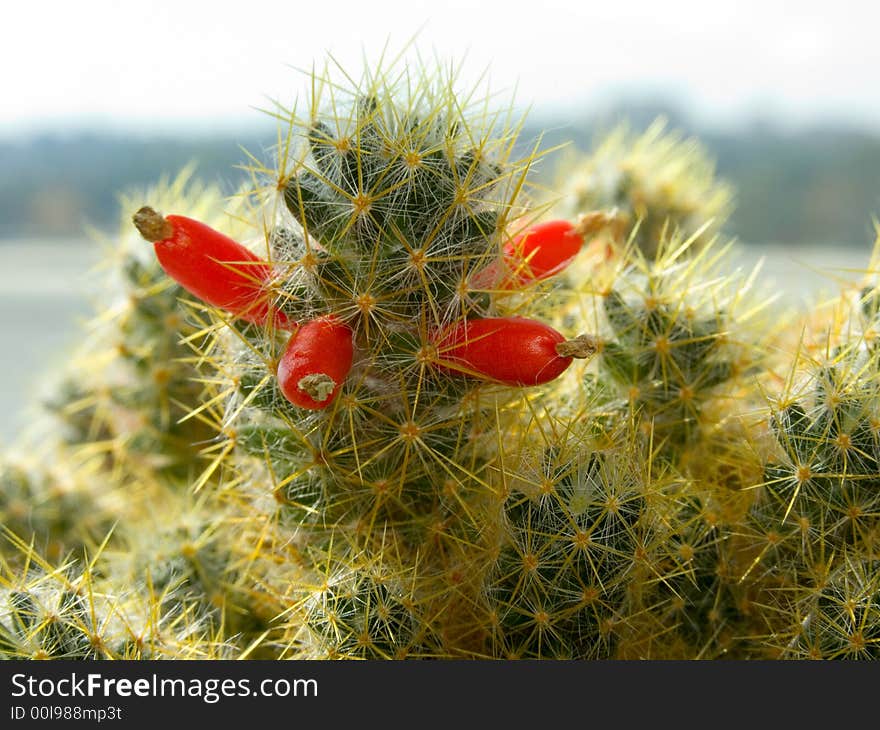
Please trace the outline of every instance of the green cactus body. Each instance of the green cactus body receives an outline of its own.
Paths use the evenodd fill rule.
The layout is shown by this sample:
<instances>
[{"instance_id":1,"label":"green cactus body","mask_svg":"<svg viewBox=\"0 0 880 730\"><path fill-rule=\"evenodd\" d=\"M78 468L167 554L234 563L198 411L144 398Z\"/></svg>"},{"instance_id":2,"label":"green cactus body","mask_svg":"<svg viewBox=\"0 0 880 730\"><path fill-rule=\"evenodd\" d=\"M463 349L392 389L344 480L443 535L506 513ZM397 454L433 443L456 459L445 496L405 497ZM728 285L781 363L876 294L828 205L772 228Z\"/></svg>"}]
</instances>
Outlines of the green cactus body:
<instances>
[{"instance_id":1,"label":"green cactus body","mask_svg":"<svg viewBox=\"0 0 880 730\"><path fill-rule=\"evenodd\" d=\"M188 484L205 468L199 453L216 432L216 418L209 408L194 412L204 388L199 379L195 344L208 322L202 314L187 305L186 293L163 273L147 245L137 237L127 220L116 239L108 244L109 254L96 315L85 330L89 333L47 400L47 408L61 422L60 439L84 452L102 452L116 472L162 474L167 483ZM222 198L218 188L206 187L192 180L192 169L184 169L175 179L160 183L144 194L158 205L171 205L218 221ZM132 199L122 198L122 208L127 213Z\"/></svg>"},{"instance_id":2,"label":"green cactus body","mask_svg":"<svg viewBox=\"0 0 880 730\"><path fill-rule=\"evenodd\" d=\"M555 209L560 215L571 218L597 210L613 212L613 218L626 230L638 224L633 236L634 244L650 259L656 255L664 238L677 233L684 239L694 237L696 249L718 234L732 208L732 191L729 185L716 179L714 166L705 148L694 139L686 139L681 133L667 129L666 120L659 118L639 135L626 124L621 124L602 137L589 154L571 154L557 172L559 201Z\"/></svg>"},{"instance_id":3,"label":"green cactus body","mask_svg":"<svg viewBox=\"0 0 880 730\"><path fill-rule=\"evenodd\" d=\"M829 577L827 583L817 587L799 608L803 617L792 640L782 649L782 657L792 659L820 659L877 660L880 656L880 590L877 561L848 556Z\"/></svg>"},{"instance_id":4,"label":"green cactus body","mask_svg":"<svg viewBox=\"0 0 880 730\"><path fill-rule=\"evenodd\" d=\"M223 424L233 451L235 485L221 492L243 524L235 554L249 555L247 578L267 602L288 615L281 642L283 655L381 657L467 655L484 651L472 618L480 609L478 565L487 564L484 519L495 489L489 468L530 391L506 386L451 364L438 344L441 332L469 320L527 315L529 295L472 288L470 278L497 260L507 239L537 218L522 190L535 154L516 160L510 155L516 130L501 118L485 117L479 103L462 109L446 80L426 77L408 88L381 74L367 80L346 99L312 99L310 119L292 118L293 138L283 146L278 172L252 194L268 255L278 273L276 306L304 329L307 324L328 317L351 331L353 357L344 381L309 393L327 403L309 410L291 401L279 386L280 362L291 334L235 324L204 355L227 380L218 384L218 393L234 389ZM333 351L320 353L332 365Z\"/></svg>"},{"instance_id":5,"label":"green cactus body","mask_svg":"<svg viewBox=\"0 0 880 730\"><path fill-rule=\"evenodd\" d=\"M24 542L13 539L16 549L26 556L24 570L14 570L7 564L0 565L0 659L142 659L183 658L199 659L233 658L235 647L219 638L217 627L200 610L198 603L176 593L179 586L170 584L159 590L143 582L126 585L98 575L88 566L76 560L51 564Z\"/></svg>"},{"instance_id":6,"label":"green cactus body","mask_svg":"<svg viewBox=\"0 0 880 730\"><path fill-rule=\"evenodd\" d=\"M785 381L785 388L771 401L767 420L774 448L769 453L754 503L745 516L740 541L743 550L751 556L748 579L761 586L768 606L765 634L777 638L772 644L776 655L785 658L874 658L876 585L869 568L877 557L880 505L878 486L878 354L874 344L876 288L867 285L854 297L844 294L827 322L827 329L815 343L803 342Z\"/></svg>"},{"instance_id":7,"label":"green cactus body","mask_svg":"<svg viewBox=\"0 0 880 730\"><path fill-rule=\"evenodd\" d=\"M757 317L761 307L747 308L747 281L723 271L726 250L710 243L701 254L688 255L694 240L665 239L655 260L647 260L635 249L618 263L611 282L605 283L602 275L575 283L587 296L599 296L604 324L609 333L601 344L600 377L616 386L617 393L639 417L647 434L678 461L687 450L702 446L716 421L714 405L723 400L727 414L735 400L751 393L749 382L763 371L763 335L754 336L765 329ZM581 276L578 270L571 277Z\"/></svg>"},{"instance_id":8,"label":"green cactus body","mask_svg":"<svg viewBox=\"0 0 880 730\"><path fill-rule=\"evenodd\" d=\"M149 248L129 225L113 244L111 296L53 397L54 421L41 424L51 466L38 468L8 458L0 471L0 657L12 658L151 659L169 658L350 659L876 659L878 642L878 428L878 301L874 283L803 327L801 349L793 354L784 321L761 320L766 303L749 290L756 276L738 276L718 233L731 201L700 148L655 124L640 137L620 127L582 165L566 170L560 220L541 230L546 250L525 235L552 208L532 201L528 174L541 157L536 146L517 159L518 123L509 111L492 115L486 98L454 91L454 77L394 67L373 70L349 89L326 73L313 75L307 114L278 113L287 129L271 166L251 158L252 185L229 201L182 176L123 203ZM573 230L581 238L552 251L553 230ZM211 257L212 244L243 255L243 262ZM257 288L235 264L255 265Z\"/></svg>"},{"instance_id":9,"label":"green cactus body","mask_svg":"<svg viewBox=\"0 0 880 730\"><path fill-rule=\"evenodd\" d=\"M654 502L672 480L643 472L645 463L637 445L625 431L613 435L613 448L597 449L586 440L546 447L529 468L527 463L506 475L510 494L504 502L496 560L486 578L486 598L492 632L492 654L505 658L608 659L620 655L620 644L631 641L636 630L633 620L640 610L639 581L643 580L660 545Z\"/></svg>"}]
</instances>

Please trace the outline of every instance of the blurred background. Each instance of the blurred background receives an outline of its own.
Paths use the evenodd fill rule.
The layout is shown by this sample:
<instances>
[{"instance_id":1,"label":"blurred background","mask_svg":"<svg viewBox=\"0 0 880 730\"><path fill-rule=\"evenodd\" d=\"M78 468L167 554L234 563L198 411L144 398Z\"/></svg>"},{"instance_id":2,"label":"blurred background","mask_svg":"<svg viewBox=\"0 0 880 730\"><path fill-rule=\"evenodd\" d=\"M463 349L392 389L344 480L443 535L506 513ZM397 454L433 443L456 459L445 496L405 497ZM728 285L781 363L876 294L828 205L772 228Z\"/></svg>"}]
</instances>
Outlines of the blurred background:
<instances>
[{"instance_id":1,"label":"blurred background","mask_svg":"<svg viewBox=\"0 0 880 730\"><path fill-rule=\"evenodd\" d=\"M0 441L12 438L23 422L25 405L39 400L43 376L76 343L79 321L91 314L90 275L101 251L95 239L120 225L119 192L153 183L195 160L197 175L232 191L242 180L243 148L260 156L275 141L275 121L261 111L279 103L289 108L306 89L307 71L330 55L356 77L364 63L402 50L418 59L460 62L462 89L484 78L505 104L512 96L519 111L529 110L524 142L543 132L545 148L565 141L587 152L601 133L625 118L638 130L663 114L672 127L699 138L716 162L718 175L734 185L737 204L726 230L737 237L745 264L766 256L764 275L788 298L804 300L865 268L874 238L872 216L880 214L880 95L875 93L880 5L869 2L686 1L618 0L605 3L588 1L390 2L279 3L268 2L83 2L12 3L5 7L0 114L0 247L7 263L0 270L0 333L4 341L0 377ZM536 175L552 174L552 155Z\"/></svg>"}]
</instances>

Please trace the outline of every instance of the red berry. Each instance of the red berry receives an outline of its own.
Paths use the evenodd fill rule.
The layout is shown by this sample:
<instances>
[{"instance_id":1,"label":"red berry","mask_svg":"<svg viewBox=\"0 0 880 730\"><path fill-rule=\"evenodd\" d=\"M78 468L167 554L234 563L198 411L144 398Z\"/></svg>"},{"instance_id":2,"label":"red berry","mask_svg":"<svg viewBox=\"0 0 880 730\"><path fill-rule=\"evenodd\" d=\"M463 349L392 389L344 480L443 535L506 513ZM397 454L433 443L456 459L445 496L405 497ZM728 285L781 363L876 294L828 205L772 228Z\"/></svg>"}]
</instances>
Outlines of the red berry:
<instances>
[{"instance_id":1,"label":"red berry","mask_svg":"<svg viewBox=\"0 0 880 730\"><path fill-rule=\"evenodd\" d=\"M495 262L476 274L471 281L472 288L514 289L523 287L534 281L545 279L557 274L569 265L582 248L584 240L573 224L565 220L553 220L532 226L505 245L501 262Z\"/></svg>"},{"instance_id":2,"label":"red berry","mask_svg":"<svg viewBox=\"0 0 880 730\"><path fill-rule=\"evenodd\" d=\"M300 327L290 338L279 362L277 372L278 384L284 396L293 404L306 409L317 410L325 408L333 401L350 370L353 358L352 330L335 316L329 315L308 322Z\"/></svg>"},{"instance_id":3,"label":"red berry","mask_svg":"<svg viewBox=\"0 0 880 730\"><path fill-rule=\"evenodd\" d=\"M574 357L587 357L596 350L592 339L566 341L563 335L544 323L520 317L498 317L463 321L440 331L432 340L437 349L438 366L443 369L462 373L475 377L515 386L531 386L549 382L565 371ZM584 346L579 348L575 344Z\"/></svg>"},{"instance_id":4,"label":"red berry","mask_svg":"<svg viewBox=\"0 0 880 730\"><path fill-rule=\"evenodd\" d=\"M164 271L190 293L207 303L230 312L234 316L262 326L272 314L275 326L290 329L294 324L272 305L270 285L273 274L271 266L239 243L201 222L184 216L170 215L164 218L151 208L143 207L134 215L134 223L144 238L153 242L156 255Z\"/></svg>"}]
</instances>

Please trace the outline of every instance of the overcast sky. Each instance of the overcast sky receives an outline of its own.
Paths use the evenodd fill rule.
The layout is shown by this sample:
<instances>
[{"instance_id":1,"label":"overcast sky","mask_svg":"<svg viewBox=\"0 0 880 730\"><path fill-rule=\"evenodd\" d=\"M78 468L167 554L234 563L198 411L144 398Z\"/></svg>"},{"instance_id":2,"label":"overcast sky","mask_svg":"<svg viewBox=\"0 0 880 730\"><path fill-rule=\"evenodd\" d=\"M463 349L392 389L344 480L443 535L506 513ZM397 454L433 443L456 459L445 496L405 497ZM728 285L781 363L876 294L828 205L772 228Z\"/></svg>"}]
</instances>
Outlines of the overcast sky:
<instances>
[{"instance_id":1,"label":"overcast sky","mask_svg":"<svg viewBox=\"0 0 880 730\"><path fill-rule=\"evenodd\" d=\"M790 123L832 118L879 129L880 3L856 0L782 2L778 0L609 0L605 2L545 0L461 1L320 0L173 2L81 0L77 2L4 2L0 60L0 133L92 126L169 130L181 125L208 131L264 121L253 108L265 106L269 97L287 104L306 89L304 77L290 69L322 62L328 51L357 73L364 52L374 58L388 39L396 50L418 32L415 48L448 60L466 56L465 77L475 77L488 68L494 90L513 92L521 105L532 104L533 113L586 109L615 93L669 92L711 122L730 123L755 115Z\"/></svg>"}]
</instances>

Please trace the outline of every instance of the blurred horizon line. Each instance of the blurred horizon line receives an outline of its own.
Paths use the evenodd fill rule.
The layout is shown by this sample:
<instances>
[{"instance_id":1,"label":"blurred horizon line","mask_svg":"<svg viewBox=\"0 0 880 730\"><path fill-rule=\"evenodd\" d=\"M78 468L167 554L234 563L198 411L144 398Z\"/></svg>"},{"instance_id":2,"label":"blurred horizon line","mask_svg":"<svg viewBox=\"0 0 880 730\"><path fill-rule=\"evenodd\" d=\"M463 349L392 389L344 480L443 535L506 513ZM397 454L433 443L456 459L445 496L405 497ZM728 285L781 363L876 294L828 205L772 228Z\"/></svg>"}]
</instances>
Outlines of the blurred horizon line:
<instances>
[{"instance_id":1,"label":"blurred horizon line","mask_svg":"<svg viewBox=\"0 0 880 730\"><path fill-rule=\"evenodd\" d=\"M529 127L548 125L559 130L560 120L569 119L571 124L625 116L628 111L644 117L653 110L656 116L669 116L677 123L712 133L744 133L757 128L786 135L830 129L880 137L880 114L866 112L820 110L802 111L786 109L768 100L744 104L737 112L713 110L684 94L656 89L622 89L604 93L591 98L552 104L514 104L514 108L525 117ZM73 137L93 134L113 136L210 138L277 130L277 118L255 107L245 112L224 116L129 117L75 114L45 118L0 122L0 142L8 143L20 139L32 139L36 137Z\"/></svg>"},{"instance_id":2,"label":"blurred horizon line","mask_svg":"<svg viewBox=\"0 0 880 730\"><path fill-rule=\"evenodd\" d=\"M707 124L682 97L659 95L616 98L603 105L554 112L547 107L525 114L518 144L555 152L532 171L539 184L549 184L555 169L569 152L589 154L616 125L626 124L633 133L640 133L661 117L672 136L690 140L703 149L717 176L733 186L736 201L727 232L746 243L833 243L860 246L874 240L873 219L880 214L880 128L862 127L850 119L814 118L797 126L760 112L736 126ZM0 236L51 237L114 225L118 214L118 196L126 190L145 187L192 164L198 176L233 194L247 154L270 158L277 139L277 120L264 115L253 121L229 118L210 126L158 123L138 126L101 125L28 128L21 136L0 137Z\"/></svg>"}]
</instances>

